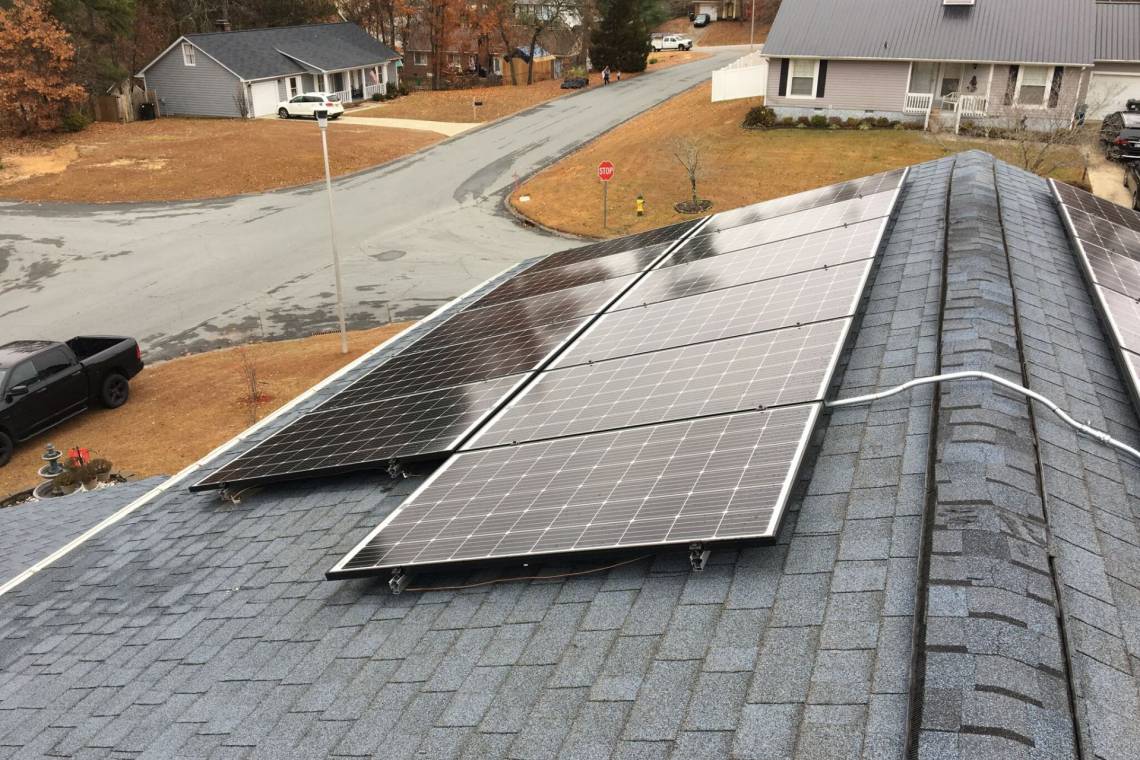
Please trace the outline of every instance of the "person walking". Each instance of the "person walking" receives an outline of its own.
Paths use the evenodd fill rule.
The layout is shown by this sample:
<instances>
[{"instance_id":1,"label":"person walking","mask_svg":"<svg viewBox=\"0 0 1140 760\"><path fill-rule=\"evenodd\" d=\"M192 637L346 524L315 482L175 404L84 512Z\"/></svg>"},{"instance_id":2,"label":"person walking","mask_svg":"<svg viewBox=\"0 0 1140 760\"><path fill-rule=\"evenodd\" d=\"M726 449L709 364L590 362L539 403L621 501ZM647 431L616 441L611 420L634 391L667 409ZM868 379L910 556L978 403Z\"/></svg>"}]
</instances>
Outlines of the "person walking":
<instances>
[{"instance_id":1,"label":"person walking","mask_svg":"<svg viewBox=\"0 0 1140 760\"><path fill-rule=\"evenodd\" d=\"M622 78L622 73L619 69L616 73L616 82L620 82Z\"/></svg>"},{"instance_id":2,"label":"person walking","mask_svg":"<svg viewBox=\"0 0 1140 760\"><path fill-rule=\"evenodd\" d=\"M610 67L607 65L602 72L603 86L608 85L610 80Z\"/></svg>"}]
</instances>

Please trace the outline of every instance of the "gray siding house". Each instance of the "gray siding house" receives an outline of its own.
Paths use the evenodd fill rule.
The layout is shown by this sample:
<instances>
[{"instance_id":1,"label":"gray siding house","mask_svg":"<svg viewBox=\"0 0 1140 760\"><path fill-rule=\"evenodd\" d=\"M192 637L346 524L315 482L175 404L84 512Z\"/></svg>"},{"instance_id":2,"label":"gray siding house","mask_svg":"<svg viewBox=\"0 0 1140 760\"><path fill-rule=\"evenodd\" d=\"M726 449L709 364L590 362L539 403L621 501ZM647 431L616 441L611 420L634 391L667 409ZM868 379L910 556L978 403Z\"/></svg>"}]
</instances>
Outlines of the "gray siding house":
<instances>
[{"instance_id":1,"label":"gray siding house","mask_svg":"<svg viewBox=\"0 0 1140 760\"><path fill-rule=\"evenodd\" d=\"M316 91L333 93L345 102L369 97L397 81L400 55L351 22L183 35L139 72L147 89L156 91L161 114L228 117L257 116L275 114L279 102L300 93Z\"/></svg>"},{"instance_id":2,"label":"gray siding house","mask_svg":"<svg viewBox=\"0 0 1140 760\"><path fill-rule=\"evenodd\" d=\"M1140 96L1140 3L1098 3L1093 0L865 0L837 3L826 0L784 0L764 47L769 60L766 103L782 116L876 116L957 126L962 120L998 124L1016 119L1041 128L1071 124L1080 106L1087 105L1090 119L1123 108L1126 98Z\"/></svg>"}]
</instances>

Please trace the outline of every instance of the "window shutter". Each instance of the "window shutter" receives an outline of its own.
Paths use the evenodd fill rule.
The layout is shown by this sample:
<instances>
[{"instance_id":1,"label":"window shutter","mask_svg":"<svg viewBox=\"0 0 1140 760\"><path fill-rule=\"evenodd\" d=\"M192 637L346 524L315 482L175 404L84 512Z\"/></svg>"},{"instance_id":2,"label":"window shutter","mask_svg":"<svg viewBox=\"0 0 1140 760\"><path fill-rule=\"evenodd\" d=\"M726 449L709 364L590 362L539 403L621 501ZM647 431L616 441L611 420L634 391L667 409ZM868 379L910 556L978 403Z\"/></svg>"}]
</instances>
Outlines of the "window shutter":
<instances>
[{"instance_id":1,"label":"window shutter","mask_svg":"<svg viewBox=\"0 0 1140 760\"><path fill-rule=\"evenodd\" d=\"M1009 106L1013 104L1016 91L1019 69L1019 65L1010 65L1007 84L1003 100L1004 105Z\"/></svg>"},{"instance_id":2,"label":"window shutter","mask_svg":"<svg viewBox=\"0 0 1140 760\"><path fill-rule=\"evenodd\" d=\"M818 75L816 91L816 98L822 98L825 94L825 88L828 60L819 60Z\"/></svg>"},{"instance_id":3,"label":"window shutter","mask_svg":"<svg viewBox=\"0 0 1140 760\"><path fill-rule=\"evenodd\" d=\"M1064 68L1058 65L1054 70L1054 72L1048 98L1048 107L1054 108L1058 105L1063 81Z\"/></svg>"},{"instance_id":4,"label":"window shutter","mask_svg":"<svg viewBox=\"0 0 1140 760\"><path fill-rule=\"evenodd\" d=\"M780 67L778 91L778 95L782 97L787 94L787 87L789 72L789 59L783 58L780 63Z\"/></svg>"}]
</instances>

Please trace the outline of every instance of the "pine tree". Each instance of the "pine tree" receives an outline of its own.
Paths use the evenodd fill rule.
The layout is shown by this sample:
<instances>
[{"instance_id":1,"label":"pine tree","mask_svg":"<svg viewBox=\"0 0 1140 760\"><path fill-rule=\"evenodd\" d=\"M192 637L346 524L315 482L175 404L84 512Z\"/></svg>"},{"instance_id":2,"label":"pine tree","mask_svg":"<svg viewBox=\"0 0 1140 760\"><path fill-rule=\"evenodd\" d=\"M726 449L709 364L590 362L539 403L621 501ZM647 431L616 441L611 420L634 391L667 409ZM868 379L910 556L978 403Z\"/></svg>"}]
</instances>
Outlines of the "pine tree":
<instances>
[{"instance_id":1,"label":"pine tree","mask_svg":"<svg viewBox=\"0 0 1140 760\"><path fill-rule=\"evenodd\" d=\"M603 19L594 32L590 52L592 66L597 70L608 66L613 70L631 73L645 71L647 58L651 49L648 28L643 0L609 0L602 4Z\"/></svg>"}]
</instances>

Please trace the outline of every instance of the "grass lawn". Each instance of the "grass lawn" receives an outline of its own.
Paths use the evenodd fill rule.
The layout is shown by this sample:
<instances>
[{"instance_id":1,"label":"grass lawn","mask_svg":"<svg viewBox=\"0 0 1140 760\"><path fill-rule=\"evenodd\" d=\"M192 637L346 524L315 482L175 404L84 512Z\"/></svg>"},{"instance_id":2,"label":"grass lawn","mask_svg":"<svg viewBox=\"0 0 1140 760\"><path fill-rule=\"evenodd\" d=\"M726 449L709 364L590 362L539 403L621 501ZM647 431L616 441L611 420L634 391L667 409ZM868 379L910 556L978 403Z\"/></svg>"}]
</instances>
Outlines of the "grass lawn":
<instances>
[{"instance_id":1,"label":"grass lawn","mask_svg":"<svg viewBox=\"0 0 1140 760\"><path fill-rule=\"evenodd\" d=\"M395 100L372 107L358 108L351 111L353 117L399 118L466 123L490 121L510 115L542 103L578 91L561 89L561 80L547 80L529 85L513 85L443 91L421 90ZM669 51L650 55L650 59L656 61L647 67L648 73L706 57L706 53ZM589 78L591 88L601 85L600 73L594 71ZM482 101L477 114L473 112L472 100Z\"/></svg>"},{"instance_id":2,"label":"grass lawn","mask_svg":"<svg viewBox=\"0 0 1140 760\"><path fill-rule=\"evenodd\" d=\"M699 46L736 45L749 45L752 30L750 23L746 21L719 20L704 27L694 27L686 15L666 21L653 30L668 34L686 34ZM755 44L764 44L770 28L769 24L757 24L755 28Z\"/></svg>"},{"instance_id":3,"label":"grass lawn","mask_svg":"<svg viewBox=\"0 0 1140 760\"><path fill-rule=\"evenodd\" d=\"M307 183L323 178L321 140L313 120L165 119L125 124L97 123L77 135L53 135L32 140L6 140L0 144L0 200L98 202L187 200L263 191ZM333 174L340 175L383 163L442 140L444 136L431 132L336 124L330 129L330 162Z\"/></svg>"},{"instance_id":4,"label":"grass lawn","mask_svg":"<svg viewBox=\"0 0 1140 760\"><path fill-rule=\"evenodd\" d=\"M93 455L110 459L117 469L142 477L158 474L173 474L193 462L366 351L411 325L406 323L351 333L348 355L339 354L339 335L321 335L299 340L257 344L239 348L224 349L160 363L146 368L132 383L131 401L117 410L93 409L18 447L10 463L0 470L0 497L34 486L39 480L35 473L48 441L63 450L78 446L89 447ZM255 370L262 398L256 406L249 402L249 384L242 358L243 351Z\"/></svg>"},{"instance_id":5,"label":"grass lawn","mask_svg":"<svg viewBox=\"0 0 1140 760\"><path fill-rule=\"evenodd\" d=\"M936 141L922 132L894 130L844 131L781 129L766 131L744 130L740 125L746 111L763 99L710 103L710 84L705 83L671 100L606 134L524 183L510 200L517 210L545 226L576 234L595 237L612 237L668 224L687 218L675 212L672 205L689 197L687 174L670 152L668 143L680 136L699 136L704 142L705 175L698 187L700 196L713 201L712 211L721 211L947 155L951 152L981 148L1007 159L1010 151L1002 144L973 141ZM609 188L609 226L601 227L601 190L595 168L601 160L611 160L617 167ZM646 216L637 218L633 201L640 192L646 200ZM1060 171L1058 179L1079 180L1080 170ZM520 202L520 196L529 196L529 202Z\"/></svg>"}]
</instances>

